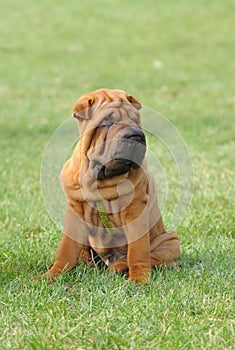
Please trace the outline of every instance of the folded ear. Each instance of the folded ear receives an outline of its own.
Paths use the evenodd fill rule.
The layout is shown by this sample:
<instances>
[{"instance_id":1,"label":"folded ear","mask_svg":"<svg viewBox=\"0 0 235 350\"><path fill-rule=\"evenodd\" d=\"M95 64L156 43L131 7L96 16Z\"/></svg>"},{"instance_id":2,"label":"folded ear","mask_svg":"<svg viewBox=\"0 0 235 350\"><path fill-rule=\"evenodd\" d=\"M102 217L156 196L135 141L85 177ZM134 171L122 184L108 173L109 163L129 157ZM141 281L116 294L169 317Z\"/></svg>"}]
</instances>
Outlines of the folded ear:
<instances>
[{"instance_id":1,"label":"folded ear","mask_svg":"<svg viewBox=\"0 0 235 350\"><path fill-rule=\"evenodd\" d=\"M90 119L91 117L91 108L95 100L93 96L83 96L82 98L78 99L73 109L73 114L71 115L75 118L80 119Z\"/></svg>"},{"instance_id":2,"label":"folded ear","mask_svg":"<svg viewBox=\"0 0 235 350\"><path fill-rule=\"evenodd\" d=\"M134 107L138 110L140 110L142 107L141 103L136 100L133 96L129 95L127 95L127 98L129 102L133 104Z\"/></svg>"}]
</instances>

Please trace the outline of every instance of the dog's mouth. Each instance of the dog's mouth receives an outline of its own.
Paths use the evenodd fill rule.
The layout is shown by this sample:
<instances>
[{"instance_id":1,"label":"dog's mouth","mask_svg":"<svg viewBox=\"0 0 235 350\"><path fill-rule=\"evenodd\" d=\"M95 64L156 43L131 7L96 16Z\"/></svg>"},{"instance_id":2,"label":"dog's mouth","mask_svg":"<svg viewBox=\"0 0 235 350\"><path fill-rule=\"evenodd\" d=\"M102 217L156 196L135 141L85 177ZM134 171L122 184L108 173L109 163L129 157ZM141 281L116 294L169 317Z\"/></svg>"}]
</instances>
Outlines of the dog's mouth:
<instances>
[{"instance_id":1,"label":"dog's mouth","mask_svg":"<svg viewBox=\"0 0 235 350\"><path fill-rule=\"evenodd\" d=\"M104 165L101 165L99 172L98 170L97 178L98 180L102 180L106 178L110 178L124 174L128 172L132 166L135 167L137 166L132 162L133 161L122 159L115 159L110 161Z\"/></svg>"},{"instance_id":2,"label":"dog's mouth","mask_svg":"<svg viewBox=\"0 0 235 350\"><path fill-rule=\"evenodd\" d=\"M96 172L97 180L102 180L116 176L119 176L129 172L131 168L137 169L141 166L140 165L134 161L118 158L120 159L115 159L110 161L104 165L103 165L99 163L96 164Z\"/></svg>"}]
</instances>

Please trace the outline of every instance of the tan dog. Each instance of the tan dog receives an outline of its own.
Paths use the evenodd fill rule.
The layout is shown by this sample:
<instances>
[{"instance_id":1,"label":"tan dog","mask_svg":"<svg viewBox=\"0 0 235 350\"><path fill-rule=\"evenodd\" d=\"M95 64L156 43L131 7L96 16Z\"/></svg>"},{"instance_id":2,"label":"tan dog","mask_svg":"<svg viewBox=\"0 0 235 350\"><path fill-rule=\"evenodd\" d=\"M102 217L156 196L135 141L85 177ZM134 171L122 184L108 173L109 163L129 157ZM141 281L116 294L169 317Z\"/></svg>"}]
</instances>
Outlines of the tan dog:
<instances>
[{"instance_id":1,"label":"tan dog","mask_svg":"<svg viewBox=\"0 0 235 350\"><path fill-rule=\"evenodd\" d=\"M142 107L136 99L121 90L101 89L80 97L73 108L73 116L78 119L80 138L71 158L64 166L61 177L62 186L67 198L68 205L64 225L64 232L56 256L55 262L46 274L47 279L53 279L64 270L72 269L81 261L91 264L95 256L99 257L115 272L126 271L130 280L141 282L148 282L151 266L157 266L164 265L169 266L176 261L180 253L180 246L177 233L165 231L157 202L154 180L147 170L145 155L146 146L145 137L141 129L139 109ZM111 225L111 234L108 226Z\"/></svg>"}]
</instances>

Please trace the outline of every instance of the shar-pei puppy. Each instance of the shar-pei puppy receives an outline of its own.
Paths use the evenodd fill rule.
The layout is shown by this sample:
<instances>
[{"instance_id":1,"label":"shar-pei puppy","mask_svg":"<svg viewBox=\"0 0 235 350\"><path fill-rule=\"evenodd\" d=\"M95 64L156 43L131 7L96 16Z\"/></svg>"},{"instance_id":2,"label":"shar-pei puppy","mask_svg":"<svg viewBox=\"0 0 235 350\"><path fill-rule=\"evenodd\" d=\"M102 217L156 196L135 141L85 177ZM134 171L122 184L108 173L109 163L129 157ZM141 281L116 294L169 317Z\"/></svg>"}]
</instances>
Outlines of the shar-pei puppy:
<instances>
[{"instance_id":1,"label":"shar-pei puppy","mask_svg":"<svg viewBox=\"0 0 235 350\"><path fill-rule=\"evenodd\" d=\"M138 282L148 282L150 278L150 271L152 266L169 266L175 264L180 253L180 247L177 232L165 232L160 211L158 205L154 179L147 169L145 154L146 150L146 143L145 136L141 128L140 112L141 104L133 97L121 90L100 89L79 97L73 109L73 117L77 118L80 137L71 157L65 164L62 170L61 177L62 188L67 198L67 210L65 215L63 235L58 248L55 261L45 275L49 279L53 279L63 271L71 269L81 262L93 264L98 259L103 260L109 269L116 272L125 272L130 280Z\"/></svg>"}]
</instances>

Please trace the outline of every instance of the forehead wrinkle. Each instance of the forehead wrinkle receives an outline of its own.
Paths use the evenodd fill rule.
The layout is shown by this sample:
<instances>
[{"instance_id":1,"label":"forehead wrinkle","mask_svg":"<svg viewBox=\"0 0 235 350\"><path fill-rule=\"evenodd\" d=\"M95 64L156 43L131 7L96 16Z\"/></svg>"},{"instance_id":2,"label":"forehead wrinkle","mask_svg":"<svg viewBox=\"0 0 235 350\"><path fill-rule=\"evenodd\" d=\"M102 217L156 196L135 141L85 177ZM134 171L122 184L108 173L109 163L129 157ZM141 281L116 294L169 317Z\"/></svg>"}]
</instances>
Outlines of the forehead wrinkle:
<instances>
[{"instance_id":1,"label":"forehead wrinkle","mask_svg":"<svg viewBox=\"0 0 235 350\"><path fill-rule=\"evenodd\" d=\"M125 112L125 118L126 120L130 120L131 122L132 125L133 123L133 122L137 125L139 125L139 112L134 108L130 105L126 104L123 109ZM132 117L134 114L135 118Z\"/></svg>"},{"instance_id":2,"label":"forehead wrinkle","mask_svg":"<svg viewBox=\"0 0 235 350\"><path fill-rule=\"evenodd\" d=\"M100 103L100 104L93 107L94 109L92 114L92 118L90 119L90 123L87 124L87 129L85 130L88 130L99 125L100 122L111 114L113 113L113 117L114 121L127 123L130 124L134 124L140 126L139 117L139 113L131 104L123 102L112 102L110 103L106 101L104 103Z\"/></svg>"}]
</instances>

